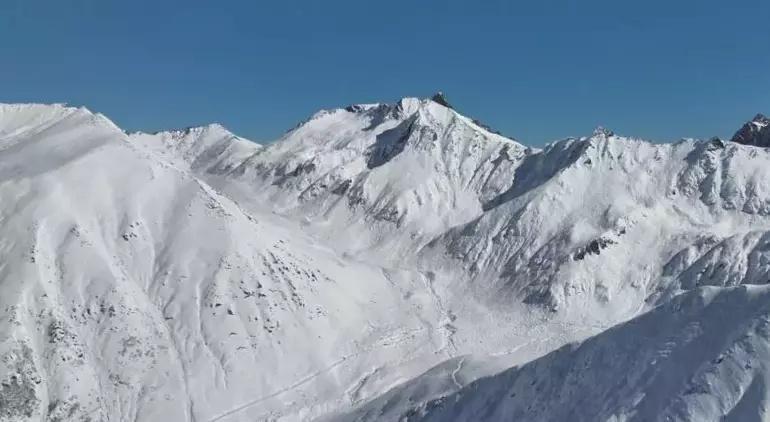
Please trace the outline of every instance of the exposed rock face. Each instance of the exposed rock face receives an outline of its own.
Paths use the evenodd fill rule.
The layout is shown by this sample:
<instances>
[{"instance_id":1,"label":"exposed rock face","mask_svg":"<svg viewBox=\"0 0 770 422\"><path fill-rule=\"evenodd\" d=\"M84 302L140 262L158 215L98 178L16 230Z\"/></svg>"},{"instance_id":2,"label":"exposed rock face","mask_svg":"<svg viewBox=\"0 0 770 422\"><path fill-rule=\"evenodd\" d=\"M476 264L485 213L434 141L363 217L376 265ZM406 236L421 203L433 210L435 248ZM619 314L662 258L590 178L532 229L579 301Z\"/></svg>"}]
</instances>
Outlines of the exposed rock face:
<instances>
[{"instance_id":1,"label":"exposed rock face","mask_svg":"<svg viewBox=\"0 0 770 422\"><path fill-rule=\"evenodd\" d=\"M431 97L431 100L439 104L452 109L454 108L449 104L443 92L439 91Z\"/></svg>"},{"instance_id":2,"label":"exposed rock face","mask_svg":"<svg viewBox=\"0 0 770 422\"><path fill-rule=\"evenodd\" d=\"M757 114L752 120L744 124L742 128L736 132L730 141L742 144L763 147L770 147L770 120L762 114Z\"/></svg>"},{"instance_id":3,"label":"exposed rock face","mask_svg":"<svg viewBox=\"0 0 770 422\"><path fill-rule=\"evenodd\" d=\"M602 126L599 126L594 129L593 134L594 137L603 138L608 138L614 136L615 134L613 131Z\"/></svg>"}]
</instances>

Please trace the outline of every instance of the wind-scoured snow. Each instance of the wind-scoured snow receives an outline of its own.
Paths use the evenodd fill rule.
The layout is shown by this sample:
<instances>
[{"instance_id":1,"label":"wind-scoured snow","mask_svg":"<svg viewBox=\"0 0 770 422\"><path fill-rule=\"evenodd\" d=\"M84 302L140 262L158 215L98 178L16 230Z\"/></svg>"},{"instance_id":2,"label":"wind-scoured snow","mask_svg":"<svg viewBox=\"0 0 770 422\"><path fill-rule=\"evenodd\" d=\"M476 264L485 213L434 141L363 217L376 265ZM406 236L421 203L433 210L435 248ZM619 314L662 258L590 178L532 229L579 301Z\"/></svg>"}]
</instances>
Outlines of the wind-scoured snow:
<instances>
[{"instance_id":1,"label":"wind-scoured snow","mask_svg":"<svg viewBox=\"0 0 770 422\"><path fill-rule=\"evenodd\" d=\"M562 420L570 414L579 420L677 420L760 419L764 414L766 287L770 278L770 153L756 143L686 140L672 144L656 144L598 129L591 136L557 141L540 150L525 147L458 113L442 95L429 99L405 98L393 104L366 104L319 112L270 145L257 145L216 124L176 131L127 134L105 117L85 109L62 105L0 104L0 252L0 420L177 420L206 421L299 420Z\"/></svg>"}]
</instances>

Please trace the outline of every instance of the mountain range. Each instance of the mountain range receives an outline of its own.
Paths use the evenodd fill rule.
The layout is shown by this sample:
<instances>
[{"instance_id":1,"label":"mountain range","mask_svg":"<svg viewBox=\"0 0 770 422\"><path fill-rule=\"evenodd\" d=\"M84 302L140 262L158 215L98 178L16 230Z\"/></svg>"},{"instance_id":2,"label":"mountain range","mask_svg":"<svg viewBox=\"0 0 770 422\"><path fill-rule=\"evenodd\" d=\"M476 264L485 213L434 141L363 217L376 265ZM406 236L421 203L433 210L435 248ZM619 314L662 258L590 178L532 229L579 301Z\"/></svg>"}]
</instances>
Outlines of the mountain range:
<instances>
[{"instance_id":1,"label":"mountain range","mask_svg":"<svg viewBox=\"0 0 770 422\"><path fill-rule=\"evenodd\" d=\"M360 104L316 113L272 143L259 146L217 124L156 133L126 132L100 113L59 104L0 104L0 421L306 421L536 421L762 420L768 418L770 367L770 141L770 120L760 114L740 128L733 138L654 143L598 128L589 136L560 140L539 148L528 147L459 112L440 93L428 99L404 98L392 104Z\"/></svg>"}]
</instances>

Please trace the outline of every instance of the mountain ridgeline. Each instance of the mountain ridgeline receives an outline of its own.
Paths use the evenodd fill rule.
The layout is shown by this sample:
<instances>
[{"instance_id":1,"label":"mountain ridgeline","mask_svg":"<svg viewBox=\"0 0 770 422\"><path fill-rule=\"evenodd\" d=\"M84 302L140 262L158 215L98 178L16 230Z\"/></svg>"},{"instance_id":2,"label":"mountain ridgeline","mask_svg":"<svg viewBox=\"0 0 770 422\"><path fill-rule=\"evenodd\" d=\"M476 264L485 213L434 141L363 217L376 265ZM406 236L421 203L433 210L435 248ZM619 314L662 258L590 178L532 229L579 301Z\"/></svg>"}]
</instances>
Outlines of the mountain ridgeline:
<instances>
[{"instance_id":1,"label":"mountain ridgeline","mask_svg":"<svg viewBox=\"0 0 770 422\"><path fill-rule=\"evenodd\" d=\"M739 129L731 141L687 139L665 145L622 136L601 127L589 136L560 140L539 148L528 147L462 114L440 92L429 99L405 98L391 104L361 104L318 112L271 144L260 145L235 135L219 124L154 133L126 133L98 112L61 105L0 104L0 252L0 421L161 420L209 421L300 420L338 421L677 420L760 420L768 418L770 238L770 120L760 114Z\"/></svg>"}]
</instances>

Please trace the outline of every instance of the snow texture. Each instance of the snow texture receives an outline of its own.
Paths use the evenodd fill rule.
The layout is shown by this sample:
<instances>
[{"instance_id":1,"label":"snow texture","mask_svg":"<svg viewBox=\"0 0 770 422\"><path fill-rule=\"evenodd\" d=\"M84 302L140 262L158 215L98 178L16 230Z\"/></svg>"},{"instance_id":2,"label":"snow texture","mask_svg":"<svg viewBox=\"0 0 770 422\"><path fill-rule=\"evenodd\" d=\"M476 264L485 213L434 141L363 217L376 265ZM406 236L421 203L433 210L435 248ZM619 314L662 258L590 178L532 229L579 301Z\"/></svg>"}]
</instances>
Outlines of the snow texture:
<instances>
[{"instance_id":1,"label":"snow texture","mask_svg":"<svg viewBox=\"0 0 770 422\"><path fill-rule=\"evenodd\" d=\"M538 420L766 420L770 261L770 154L758 139L768 125L757 116L731 142L690 140L660 145L598 129L591 136L557 141L541 149L528 148L455 111L441 93L430 99L405 98L393 104L366 104L319 112L266 147L239 137L218 124L158 133L126 133L101 114L65 105L0 104L0 358L0 421L161 420L211 421Z\"/></svg>"}]
</instances>

